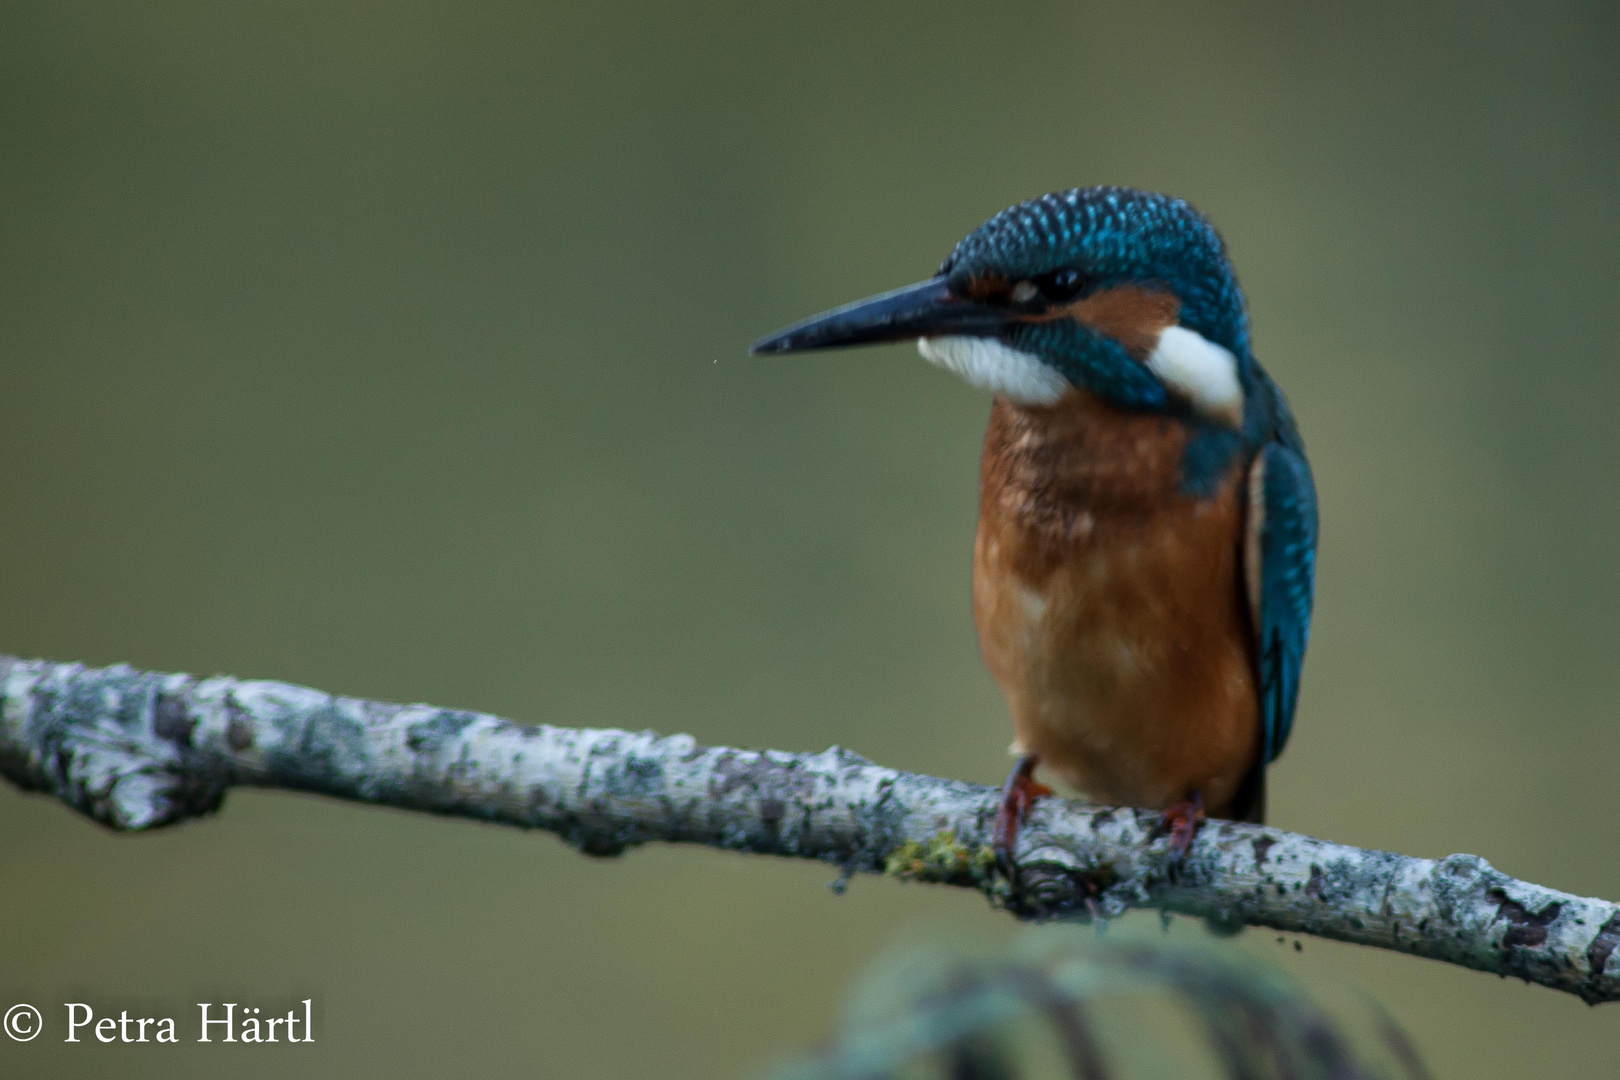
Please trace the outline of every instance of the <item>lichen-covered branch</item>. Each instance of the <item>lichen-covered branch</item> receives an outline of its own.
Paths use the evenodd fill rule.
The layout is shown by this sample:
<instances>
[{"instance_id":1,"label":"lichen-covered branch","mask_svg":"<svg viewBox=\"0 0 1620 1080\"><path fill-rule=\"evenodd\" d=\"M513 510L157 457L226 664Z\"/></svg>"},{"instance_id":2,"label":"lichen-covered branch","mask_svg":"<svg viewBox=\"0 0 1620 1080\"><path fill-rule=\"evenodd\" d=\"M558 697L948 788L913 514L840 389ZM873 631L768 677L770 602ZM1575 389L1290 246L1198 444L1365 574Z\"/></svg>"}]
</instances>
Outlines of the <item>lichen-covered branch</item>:
<instances>
[{"instance_id":1,"label":"lichen-covered branch","mask_svg":"<svg viewBox=\"0 0 1620 1080\"><path fill-rule=\"evenodd\" d=\"M231 785L291 788L354 800L549 830L587 853L608 856L649 841L703 844L738 851L823 860L846 869L975 888L1020 917L1109 917L1140 906L1391 949L1543 984L1597 1002L1620 999L1620 907L1514 880L1473 855L1431 860L1360 849L1259 826L1211 821L1200 831L1184 861L1173 865L1163 841L1151 839L1157 814L1041 799L1020 834L1012 879L997 871L987 846L998 793L990 787L885 769L843 749L804 754L700 746L690 736L518 725L487 714L344 698L284 683L148 673L121 666L103 669L0 656L0 773L26 789L47 792L112 828L131 831L172 823L215 810Z\"/></svg>"}]
</instances>

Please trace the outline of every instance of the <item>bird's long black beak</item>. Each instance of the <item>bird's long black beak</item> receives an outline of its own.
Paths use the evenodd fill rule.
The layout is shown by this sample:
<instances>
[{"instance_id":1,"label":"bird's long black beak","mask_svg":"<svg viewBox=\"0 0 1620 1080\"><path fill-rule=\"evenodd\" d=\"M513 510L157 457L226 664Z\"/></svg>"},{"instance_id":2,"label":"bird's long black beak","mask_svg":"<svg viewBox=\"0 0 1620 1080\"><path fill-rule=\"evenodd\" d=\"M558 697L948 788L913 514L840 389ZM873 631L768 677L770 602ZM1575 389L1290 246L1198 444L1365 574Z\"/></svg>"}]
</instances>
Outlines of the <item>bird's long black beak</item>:
<instances>
[{"instance_id":1,"label":"bird's long black beak","mask_svg":"<svg viewBox=\"0 0 1620 1080\"><path fill-rule=\"evenodd\" d=\"M752 355L808 351L906 340L923 336L953 334L993 334L1004 323L1005 310L950 294L944 276L935 278L849 304L811 317L755 342L749 350Z\"/></svg>"}]
</instances>

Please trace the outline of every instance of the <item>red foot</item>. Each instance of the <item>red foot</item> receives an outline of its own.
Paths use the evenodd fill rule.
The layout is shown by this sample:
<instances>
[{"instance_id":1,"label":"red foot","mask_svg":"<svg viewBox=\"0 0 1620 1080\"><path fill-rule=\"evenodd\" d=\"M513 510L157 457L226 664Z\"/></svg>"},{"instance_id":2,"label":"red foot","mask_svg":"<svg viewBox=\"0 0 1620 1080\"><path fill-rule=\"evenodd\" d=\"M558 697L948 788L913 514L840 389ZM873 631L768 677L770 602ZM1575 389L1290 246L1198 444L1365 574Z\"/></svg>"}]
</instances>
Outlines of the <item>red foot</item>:
<instances>
[{"instance_id":1,"label":"red foot","mask_svg":"<svg viewBox=\"0 0 1620 1080\"><path fill-rule=\"evenodd\" d=\"M1165 810L1160 825L1154 830L1153 837L1169 834L1169 851L1176 860L1184 858L1197 831L1206 818L1200 792L1195 791L1189 800L1176 803Z\"/></svg>"},{"instance_id":2,"label":"red foot","mask_svg":"<svg viewBox=\"0 0 1620 1080\"><path fill-rule=\"evenodd\" d=\"M1053 794L1052 789L1034 780L1033 775L1038 759L1031 753L1021 757L1010 773L1004 785L993 834L993 847L998 861L1005 871L1013 866L1012 854L1018 829L1035 799Z\"/></svg>"}]
</instances>

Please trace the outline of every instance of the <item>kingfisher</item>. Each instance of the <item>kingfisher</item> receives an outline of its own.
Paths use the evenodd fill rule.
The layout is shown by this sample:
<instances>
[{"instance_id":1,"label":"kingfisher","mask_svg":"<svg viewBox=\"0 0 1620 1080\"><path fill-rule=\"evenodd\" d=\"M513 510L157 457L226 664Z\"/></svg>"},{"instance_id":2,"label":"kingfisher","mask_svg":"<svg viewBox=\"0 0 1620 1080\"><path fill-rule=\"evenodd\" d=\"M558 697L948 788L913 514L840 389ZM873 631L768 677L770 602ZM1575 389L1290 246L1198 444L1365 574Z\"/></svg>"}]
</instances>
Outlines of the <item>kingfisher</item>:
<instances>
[{"instance_id":1,"label":"kingfisher","mask_svg":"<svg viewBox=\"0 0 1620 1080\"><path fill-rule=\"evenodd\" d=\"M1017 760L1002 791L994 832L995 849L1006 863L1030 802L1052 791L1035 779L1038 766L1095 802L1159 810L1172 850L1183 855L1204 816L1263 822L1267 769L1291 734L1312 610L1318 517L1313 478L1297 426L1282 392L1253 356L1245 300L1221 237L1201 214L1177 197L1103 185L1048 194L1009 207L962 238L932 278L803 320L752 345L752 354L790 353L915 339L922 357L994 396L981 462L971 604L982 656L1008 704Z\"/></svg>"}]
</instances>

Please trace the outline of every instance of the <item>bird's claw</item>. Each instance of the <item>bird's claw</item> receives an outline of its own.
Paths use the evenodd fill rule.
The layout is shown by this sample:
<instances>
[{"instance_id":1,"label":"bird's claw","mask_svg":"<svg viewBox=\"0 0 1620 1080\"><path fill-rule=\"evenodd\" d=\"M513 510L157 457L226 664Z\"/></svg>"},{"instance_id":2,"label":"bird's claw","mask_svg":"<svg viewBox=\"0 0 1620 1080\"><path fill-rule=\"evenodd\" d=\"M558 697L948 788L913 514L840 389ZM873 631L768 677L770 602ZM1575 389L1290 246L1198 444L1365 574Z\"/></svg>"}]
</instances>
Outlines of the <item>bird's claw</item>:
<instances>
[{"instance_id":1,"label":"bird's claw","mask_svg":"<svg viewBox=\"0 0 1620 1080\"><path fill-rule=\"evenodd\" d=\"M1034 780L1033 775L1037 762L1034 754L1022 756L1010 773L1004 785L993 832L992 846L998 866L1009 880L1015 878L1016 866L1013 853L1018 830L1035 799L1053 794L1052 789Z\"/></svg>"},{"instance_id":2,"label":"bird's claw","mask_svg":"<svg viewBox=\"0 0 1620 1080\"><path fill-rule=\"evenodd\" d=\"M1149 836L1149 842L1167 834L1169 838L1168 848L1174 865L1179 865L1185 858L1196 834L1206 817L1200 793L1195 791L1190 799L1173 804L1164 811L1161 819Z\"/></svg>"}]
</instances>

